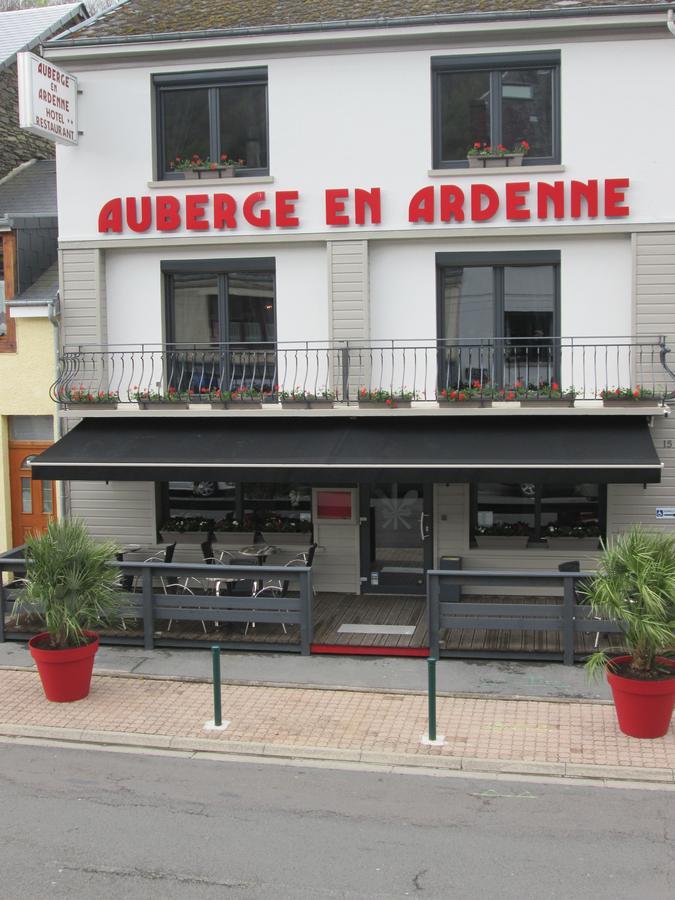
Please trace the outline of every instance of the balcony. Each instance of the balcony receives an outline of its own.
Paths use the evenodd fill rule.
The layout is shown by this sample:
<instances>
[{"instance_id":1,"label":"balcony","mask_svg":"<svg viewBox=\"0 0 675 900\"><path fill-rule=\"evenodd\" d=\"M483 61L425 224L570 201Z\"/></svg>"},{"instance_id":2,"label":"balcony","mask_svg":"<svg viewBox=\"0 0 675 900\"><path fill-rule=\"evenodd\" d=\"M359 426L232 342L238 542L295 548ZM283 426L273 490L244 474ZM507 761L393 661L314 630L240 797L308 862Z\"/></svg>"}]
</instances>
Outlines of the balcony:
<instances>
[{"instance_id":1,"label":"balcony","mask_svg":"<svg viewBox=\"0 0 675 900\"><path fill-rule=\"evenodd\" d=\"M443 340L344 342L300 342L253 344L81 346L65 349L59 357L58 377L50 391L53 401L82 414L121 407L129 409L258 411L326 409L354 414L360 409L426 412L435 409L466 411L549 410L657 410L675 394L675 377L667 366L668 349L663 338L598 337L562 337L558 338L516 338L450 341Z\"/></svg>"}]
</instances>

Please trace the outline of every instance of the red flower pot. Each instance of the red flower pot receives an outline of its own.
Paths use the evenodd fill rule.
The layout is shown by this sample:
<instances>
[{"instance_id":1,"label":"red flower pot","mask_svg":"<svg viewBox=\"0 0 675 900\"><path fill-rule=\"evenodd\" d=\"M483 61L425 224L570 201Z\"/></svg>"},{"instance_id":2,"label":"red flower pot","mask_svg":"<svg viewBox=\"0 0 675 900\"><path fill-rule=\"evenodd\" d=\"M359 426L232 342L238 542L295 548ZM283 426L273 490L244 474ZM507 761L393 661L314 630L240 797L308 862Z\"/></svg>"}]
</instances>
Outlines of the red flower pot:
<instances>
[{"instance_id":1,"label":"red flower pot","mask_svg":"<svg viewBox=\"0 0 675 900\"><path fill-rule=\"evenodd\" d=\"M98 636L91 632L85 632L91 639L90 643L78 647L66 649L49 649L39 645L48 643L49 637L48 633L41 633L33 637L29 642L29 650L36 663L46 697L51 702L70 702L85 698L89 693L94 660L99 644Z\"/></svg>"},{"instance_id":2,"label":"red flower pot","mask_svg":"<svg viewBox=\"0 0 675 900\"><path fill-rule=\"evenodd\" d=\"M673 677L654 681L644 681L628 678L607 670L607 678L612 691L620 730L629 736L639 738L658 738L664 736L668 731L675 701L675 661L657 657L660 663L670 666L673 670ZM619 664L630 661L631 657L627 655L614 658L613 662Z\"/></svg>"}]
</instances>

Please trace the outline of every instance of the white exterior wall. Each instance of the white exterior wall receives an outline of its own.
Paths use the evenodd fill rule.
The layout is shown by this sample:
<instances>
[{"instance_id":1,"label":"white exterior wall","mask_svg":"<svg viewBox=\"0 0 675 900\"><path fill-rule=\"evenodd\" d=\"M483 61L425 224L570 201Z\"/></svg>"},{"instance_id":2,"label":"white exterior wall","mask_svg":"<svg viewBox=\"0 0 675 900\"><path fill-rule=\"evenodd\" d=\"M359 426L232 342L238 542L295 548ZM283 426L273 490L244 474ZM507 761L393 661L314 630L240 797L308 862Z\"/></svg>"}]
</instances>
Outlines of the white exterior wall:
<instances>
[{"instance_id":1,"label":"white exterior wall","mask_svg":"<svg viewBox=\"0 0 675 900\"><path fill-rule=\"evenodd\" d=\"M675 197L671 155L663 149L675 146L675 120L660 100L672 78L675 46L664 25L653 38L591 40L588 36L531 42L497 40L492 29L485 41L455 46L447 35L426 46L327 50L294 56L277 49L266 55L224 53L220 58L165 64L78 65L61 63L81 80L80 119L84 133L77 148L57 147L60 237L65 255L103 247L108 340L113 344L161 343L163 334L161 260L274 257L276 262L276 308L278 341L328 340L347 322L355 338L433 340L436 335L436 252L560 250L561 334L604 337L669 333L660 321L675 304L675 290L665 271L660 306L650 306L648 269L638 290L633 240L635 231L665 232L668 258L658 263L672 267ZM462 170L428 174L432 164L430 61L436 56L560 49L562 165L529 172L528 166L509 174ZM153 185L153 74L250 66L268 66L270 179L234 179L226 184L171 181ZM507 222L502 212L490 222L444 225L408 224L408 203L415 192L426 185L457 184L467 193L473 181L492 185L502 196L505 182L625 178L632 180L626 197L632 212L627 218ZM112 198L207 193L224 190L241 200L254 191L299 190L300 228L258 230L242 221L234 233L195 232L98 234L97 219L101 206ZM469 506L467 485L437 485L435 493L435 556L461 554L466 568L553 568L572 555L544 549L505 554L469 548ZM316 583L321 589L358 590L358 527L321 526L314 537L327 549L315 558ZM667 467L662 486L609 486L608 525L611 534L638 519L651 524L654 505L675 505L675 459L667 449L662 456ZM381 188L382 225L332 228L325 224L324 190L328 188ZM656 424L656 448L674 432L668 421ZM349 256L349 272L339 271L341 253ZM119 121L132 140L119 140ZM344 275L354 279L346 296ZM640 320L637 308L649 310Z\"/></svg>"},{"instance_id":2,"label":"white exterior wall","mask_svg":"<svg viewBox=\"0 0 675 900\"><path fill-rule=\"evenodd\" d=\"M222 246L209 248L199 247L179 249L113 250L106 251L106 269L109 343L115 345L146 343L161 344L164 336L162 261L178 260L274 258L276 269L276 300L277 336L279 341L327 341L329 336L328 286L326 276L325 245L310 243L260 248Z\"/></svg>"},{"instance_id":3,"label":"white exterior wall","mask_svg":"<svg viewBox=\"0 0 675 900\"><path fill-rule=\"evenodd\" d=\"M441 42L432 50L347 51L301 56L238 56L202 63L192 60L184 64L86 68L69 65L81 86L80 119L83 134L77 147L57 147L60 241L96 239L98 209L110 198L171 193L180 196L195 187L186 182L147 188L154 175L152 74L267 64L269 75L269 155L273 185L228 184L228 190L239 199L254 190L300 190L301 230L308 232L359 233L359 228L331 228L325 225L323 194L326 187L381 187L384 228L407 231L408 200L424 184L439 182L426 176L431 164L431 57L456 54L513 52L519 50L561 50L562 159L565 172L538 176L548 180L629 177L633 183L629 195L633 223L672 222L675 192L667 149L675 141L674 117L654 112L672 71L674 47L664 24L661 40L558 41L521 46L495 42L454 48ZM528 174L516 171L513 176L477 176L476 180L502 185L505 179L520 181ZM261 234L260 230L244 224L237 229L237 235ZM538 228L536 220L520 224L522 231ZM120 121L132 139L120 141ZM144 237L126 232L135 247ZM200 194L214 190L200 183ZM506 224L502 215L489 224ZM417 224L416 233L433 226ZM467 223L447 230L463 231Z\"/></svg>"}]
</instances>

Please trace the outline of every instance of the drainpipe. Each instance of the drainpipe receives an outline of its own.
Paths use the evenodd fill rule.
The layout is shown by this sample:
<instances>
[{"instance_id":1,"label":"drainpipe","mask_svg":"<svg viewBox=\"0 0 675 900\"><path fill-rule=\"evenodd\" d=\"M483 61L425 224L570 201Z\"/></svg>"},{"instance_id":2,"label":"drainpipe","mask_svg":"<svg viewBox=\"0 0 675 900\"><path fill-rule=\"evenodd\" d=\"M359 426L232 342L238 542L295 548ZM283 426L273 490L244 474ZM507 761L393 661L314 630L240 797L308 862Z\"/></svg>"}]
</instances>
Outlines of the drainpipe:
<instances>
[{"instance_id":1,"label":"drainpipe","mask_svg":"<svg viewBox=\"0 0 675 900\"><path fill-rule=\"evenodd\" d=\"M50 322L54 328L53 334L54 338L54 356L56 369L58 367L58 363L60 347L60 333L59 328L60 306L60 291L57 289L56 302L50 301L48 305L48 317ZM59 481L59 504L61 516L66 517L66 490L64 481ZM58 441L63 437L63 422L57 407L56 426L56 435Z\"/></svg>"},{"instance_id":2,"label":"drainpipe","mask_svg":"<svg viewBox=\"0 0 675 900\"><path fill-rule=\"evenodd\" d=\"M672 35L675 37L675 14L673 9L669 9L667 13L667 26Z\"/></svg>"}]
</instances>

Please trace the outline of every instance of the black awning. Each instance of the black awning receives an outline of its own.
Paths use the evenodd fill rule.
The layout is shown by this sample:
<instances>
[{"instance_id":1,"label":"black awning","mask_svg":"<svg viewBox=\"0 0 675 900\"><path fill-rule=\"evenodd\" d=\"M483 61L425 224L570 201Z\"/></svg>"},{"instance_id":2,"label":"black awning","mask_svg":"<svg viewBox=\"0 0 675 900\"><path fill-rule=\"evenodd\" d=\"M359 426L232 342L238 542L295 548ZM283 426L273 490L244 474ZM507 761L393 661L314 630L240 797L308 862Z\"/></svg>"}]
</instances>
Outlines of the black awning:
<instances>
[{"instance_id":1,"label":"black awning","mask_svg":"<svg viewBox=\"0 0 675 900\"><path fill-rule=\"evenodd\" d=\"M640 417L461 417L448 414L406 418L393 415L372 417L336 417L178 418L87 418L33 462L34 479L144 481L195 480L300 482L316 485L411 480L428 482L527 481L566 483L595 482L659 482L662 468L645 420Z\"/></svg>"}]
</instances>

